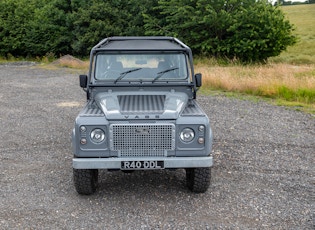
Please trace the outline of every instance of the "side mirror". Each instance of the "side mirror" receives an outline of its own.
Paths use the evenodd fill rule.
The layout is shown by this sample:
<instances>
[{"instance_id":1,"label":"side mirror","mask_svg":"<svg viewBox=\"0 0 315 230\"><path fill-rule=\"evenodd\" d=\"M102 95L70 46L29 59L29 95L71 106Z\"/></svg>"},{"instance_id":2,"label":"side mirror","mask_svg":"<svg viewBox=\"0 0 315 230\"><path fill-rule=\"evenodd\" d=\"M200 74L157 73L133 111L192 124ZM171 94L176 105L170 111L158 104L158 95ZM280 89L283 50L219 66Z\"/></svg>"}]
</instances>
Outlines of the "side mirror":
<instances>
[{"instance_id":1,"label":"side mirror","mask_svg":"<svg viewBox=\"0 0 315 230\"><path fill-rule=\"evenodd\" d=\"M202 74L201 73L197 73L196 75L195 73L195 77L196 87L201 87L202 85Z\"/></svg>"},{"instance_id":2,"label":"side mirror","mask_svg":"<svg viewBox=\"0 0 315 230\"><path fill-rule=\"evenodd\" d=\"M87 75L79 75L80 85L80 87L85 88L87 87Z\"/></svg>"}]
</instances>

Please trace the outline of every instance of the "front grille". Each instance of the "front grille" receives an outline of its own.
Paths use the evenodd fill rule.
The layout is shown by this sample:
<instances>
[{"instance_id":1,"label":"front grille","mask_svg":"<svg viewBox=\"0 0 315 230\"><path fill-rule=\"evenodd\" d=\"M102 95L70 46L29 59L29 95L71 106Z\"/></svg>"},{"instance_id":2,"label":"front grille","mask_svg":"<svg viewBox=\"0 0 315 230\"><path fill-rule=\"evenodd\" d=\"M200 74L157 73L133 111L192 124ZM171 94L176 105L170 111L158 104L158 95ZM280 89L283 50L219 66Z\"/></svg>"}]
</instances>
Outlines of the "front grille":
<instances>
[{"instance_id":1,"label":"front grille","mask_svg":"<svg viewBox=\"0 0 315 230\"><path fill-rule=\"evenodd\" d=\"M110 147L112 151L118 151L118 157L155 157L166 156L168 150L175 150L175 126L172 124L116 124L110 126Z\"/></svg>"}]
</instances>

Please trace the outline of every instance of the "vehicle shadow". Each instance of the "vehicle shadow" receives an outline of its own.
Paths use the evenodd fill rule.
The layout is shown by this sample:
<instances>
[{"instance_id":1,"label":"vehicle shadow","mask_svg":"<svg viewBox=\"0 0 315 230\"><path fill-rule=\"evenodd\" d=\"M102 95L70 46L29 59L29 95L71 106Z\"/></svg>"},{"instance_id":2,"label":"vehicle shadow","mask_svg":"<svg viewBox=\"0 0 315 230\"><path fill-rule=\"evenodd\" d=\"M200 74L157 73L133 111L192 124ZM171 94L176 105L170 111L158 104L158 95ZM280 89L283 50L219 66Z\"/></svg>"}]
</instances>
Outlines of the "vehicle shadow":
<instances>
[{"instance_id":1,"label":"vehicle shadow","mask_svg":"<svg viewBox=\"0 0 315 230\"><path fill-rule=\"evenodd\" d=\"M176 193L180 192L187 193L191 192L186 187L186 179L185 170L181 169L175 170L157 170L135 171L130 173L126 173L121 171L115 171L99 170L99 184L97 192L100 195L105 195L122 194L127 193L130 195L136 196L145 194L149 192L154 193L159 192L159 194Z\"/></svg>"}]
</instances>

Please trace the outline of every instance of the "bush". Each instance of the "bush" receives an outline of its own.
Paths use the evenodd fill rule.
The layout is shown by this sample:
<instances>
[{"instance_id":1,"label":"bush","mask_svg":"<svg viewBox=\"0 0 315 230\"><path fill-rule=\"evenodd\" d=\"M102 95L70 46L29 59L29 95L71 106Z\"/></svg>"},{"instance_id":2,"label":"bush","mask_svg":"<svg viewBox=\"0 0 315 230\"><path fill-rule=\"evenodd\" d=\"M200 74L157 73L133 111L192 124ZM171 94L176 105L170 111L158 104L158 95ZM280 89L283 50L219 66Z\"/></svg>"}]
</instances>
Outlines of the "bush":
<instances>
[{"instance_id":1,"label":"bush","mask_svg":"<svg viewBox=\"0 0 315 230\"><path fill-rule=\"evenodd\" d=\"M63 0L12 0L0 1L0 55L4 56L10 53L14 56L42 56L49 52L58 53L58 54L70 52L69 45L71 41L71 34L67 25L67 13L62 9L60 4Z\"/></svg>"}]
</instances>

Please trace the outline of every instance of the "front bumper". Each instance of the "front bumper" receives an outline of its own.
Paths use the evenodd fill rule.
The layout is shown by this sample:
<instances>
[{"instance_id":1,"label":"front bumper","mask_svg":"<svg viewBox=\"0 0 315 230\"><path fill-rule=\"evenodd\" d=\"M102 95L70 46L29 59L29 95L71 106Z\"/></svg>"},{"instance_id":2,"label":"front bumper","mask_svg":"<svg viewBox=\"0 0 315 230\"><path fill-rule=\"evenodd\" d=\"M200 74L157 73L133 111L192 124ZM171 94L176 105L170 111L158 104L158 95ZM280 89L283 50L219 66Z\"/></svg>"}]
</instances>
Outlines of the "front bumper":
<instances>
[{"instance_id":1,"label":"front bumper","mask_svg":"<svg viewBox=\"0 0 315 230\"><path fill-rule=\"evenodd\" d=\"M73 158L73 168L78 169L120 169L122 161L164 161L164 169L171 168L171 169L178 168L196 168L211 167L213 164L213 159L212 155L207 157L178 157L156 158Z\"/></svg>"}]
</instances>

